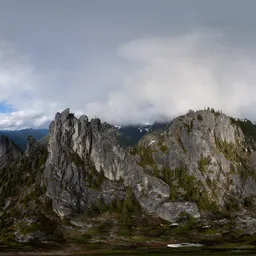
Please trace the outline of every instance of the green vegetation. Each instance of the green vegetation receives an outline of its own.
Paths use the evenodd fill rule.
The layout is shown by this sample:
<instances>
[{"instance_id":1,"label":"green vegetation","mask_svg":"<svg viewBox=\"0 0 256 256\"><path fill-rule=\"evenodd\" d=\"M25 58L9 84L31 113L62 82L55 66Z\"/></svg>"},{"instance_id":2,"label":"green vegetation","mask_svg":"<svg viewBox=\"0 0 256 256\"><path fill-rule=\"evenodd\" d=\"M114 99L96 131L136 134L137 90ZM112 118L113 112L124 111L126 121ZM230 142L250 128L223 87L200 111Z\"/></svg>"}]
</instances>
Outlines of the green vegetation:
<instances>
[{"instance_id":1,"label":"green vegetation","mask_svg":"<svg viewBox=\"0 0 256 256\"><path fill-rule=\"evenodd\" d=\"M76 152L72 151L73 152L69 152L69 156L72 162L78 167L82 168L83 171L84 169L84 173L83 173L85 178L84 180L89 187L96 190L100 190L100 188L104 180L106 179L104 174L104 170L101 169L100 172L97 171L94 165L90 160L91 159L87 159L87 161L84 161Z\"/></svg>"},{"instance_id":2,"label":"green vegetation","mask_svg":"<svg viewBox=\"0 0 256 256\"><path fill-rule=\"evenodd\" d=\"M238 173L243 181L247 180L248 178L252 178L256 180L256 171L252 169L250 169L250 167L246 165L242 165L242 166L239 170L238 168Z\"/></svg>"},{"instance_id":3,"label":"green vegetation","mask_svg":"<svg viewBox=\"0 0 256 256\"><path fill-rule=\"evenodd\" d=\"M209 200L208 196L207 195L206 191L204 191L199 193L198 205L199 209L206 211L209 211L215 213L219 213L220 211L219 207L213 202Z\"/></svg>"},{"instance_id":4,"label":"green vegetation","mask_svg":"<svg viewBox=\"0 0 256 256\"><path fill-rule=\"evenodd\" d=\"M190 125L189 130L192 131L193 127L194 123L193 125L194 119L192 119L190 123Z\"/></svg>"},{"instance_id":5,"label":"green vegetation","mask_svg":"<svg viewBox=\"0 0 256 256\"><path fill-rule=\"evenodd\" d=\"M37 182L38 178L42 173L41 167L45 164L48 153L46 148L42 148L39 154L36 158L31 161L24 155L20 160L15 162L8 166L7 166L0 171L0 191L2 191L0 194L0 207L4 204L6 198L17 195L19 191L24 189L24 187L29 186L33 184L37 184L38 188L36 189L37 193L41 192L40 186Z\"/></svg>"},{"instance_id":6,"label":"green vegetation","mask_svg":"<svg viewBox=\"0 0 256 256\"><path fill-rule=\"evenodd\" d=\"M3 235L9 238L9 234L13 232L13 230L19 229L21 234L31 233L41 228L45 228L47 224L44 219L42 225L39 225L40 219L39 211L44 210L44 206L43 199L47 188L41 184L41 180L42 171L48 155L47 149L42 147L43 148L38 148L38 154L29 159L25 154L21 159L0 170L0 207L6 203L6 199L12 197L12 204L15 199L15 207L8 209L8 212L2 212L0 224L0 237ZM39 217L37 222L27 225L22 225L23 219L30 216ZM9 245L7 246L16 246L16 242L13 240L5 240L3 241Z\"/></svg>"},{"instance_id":7,"label":"green vegetation","mask_svg":"<svg viewBox=\"0 0 256 256\"><path fill-rule=\"evenodd\" d=\"M156 167L154 171L154 176L161 179L170 186L170 199L173 201L177 200L181 198L187 200L191 200L197 203L202 211L203 210L214 211L218 211L218 207L213 203L209 199L206 192L203 188L203 184L201 182L197 181L196 177L189 175L186 167L177 168L174 170L172 170L168 167L164 166L159 171ZM210 163L210 159L204 157L202 161L202 166ZM217 185L213 182L210 183L213 187ZM184 190L184 192L181 192L180 188Z\"/></svg>"},{"instance_id":8,"label":"green vegetation","mask_svg":"<svg viewBox=\"0 0 256 256\"><path fill-rule=\"evenodd\" d=\"M174 176L174 172L168 167L164 166L156 177L161 179L169 185L172 185L173 178Z\"/></svg>"},{"instance_id":9,"label":"green vegetation","mask_svg":"<svg viewBox=\"0 0 256 256\"><path fill-rule=\"evenodd\" d=\"M188 128L187 129L187 132L190 133L192 131L193 127L193 123L194 119L193 119L189 122L191 123L184 123L184 127Z\"/></svg>"},{"instance_id":10,"label":"green vegetation","mask_svg":"<svg viewBox=\"0 0 256 256\"><path fill-rule=\"evenodd\" d=\"M207 167L211 162L211 157L209 156L207 157L201 157L201 158L198 162L199 169L203 175L204 173L205 175L207 168Z\"/></svg>"},{"instance_id":11,"label":"green vegetation","mask_svg":"<svg viewBox=\"0 0 256 256\"><path fill-rule=\"evenodd\" d=\"M239 119L235 119L231 117L230 119L231 123L232 124L237 126L241 128L242 132L247 136L252 137L255 139L256 139L256 126L249 120L244 120L244 121Z\"/></svg>"},{"instance_id":12,"label":"green vegetation","mask_svg":"<svg viewBox=\"0 0 256 256\"><path fill-rule=\"evenodd\" d=\"M188 214L184 212L185 213L181 213L180 216L181 219L185 219L185 222L184 222L180 225L172 230L174 234L180 235L184 235L185 234L190 230L194 228L196 224L196 222L195 218L194 218L190 215L188 215Z\"/></svg>"},{"instance_id":13,"label":"green vegetation","mask_svg":"<svg viewBox=\"0 0 256 256\"><path fill-rule=\"evenodd\" d=\"M208 199L207 194L203 189L203 185L198 181L197 181L195 177L187 174L187 172L186 168L180 168L175 170L175 177L177 180L177 188L183 188L185 192L185 195L183 195L183 198L187 200L191 200L197 203L198 203L200 209L207 210L216 209L215 205L211 204Z\"/></svg>"},{"instance_id":14,"label":"green vegetation","mask_svg":"<svg viewBox=\"0 0 256 256\"><path fill-rule=\"evenodd\" d=\"M13 142L16 147L20 149L23 153L26 150L27 146L27 138L28 136L32 136L38 141L48 134L48 129L24 129L22 130L13 130L15 131L8 130L4 130L0 131L0 136L3 135L7 136L9 139L9 140Z\"/></svg>"},{"instance_id":15,"label":"green vegetation","mask_svg":"<svg viewBox=\"0 0 256 256\"><path fill-rule=\"evenodd\" d=\"M123 234L127 233L128 234L135 226L139 225L141 217L142 211L140 204L137 201L130 187L126 187L126 195L124 200L121 200L118 198L114 200L109 204L108 205L104 204L102 199L100 198L99 198L94 206L94 207L89 210L88 209L84 215L85 219L86 219L107 213L115 214L116 219L118 220L118 224L120 229L120 232Z\"/></svg>"},{"instance_id":16,"label":"green vegetation","mask_svg":"<svg viewBox=\"0 0 256 256\"><path fill-rule=\"evenodd\" d=\"M248 161L246 159L242 152L239 152L233 144L227 142L215 137L215 140L216 144L219 149L224 155L226 159L236 164L236 168L234 164L232 164L231 169L231 173L236 174L234 173L238 173L240 177L244 180L248 179L250 177L254 178L256 181L256 172L253 170L251 168Z\"/></svg>"},{"instance_id":17,"label":"green vegetation","mask_svg":"<svg viewBox=\"0 0 256 256\"><path fill-rule=\"evenodd\" d=\"M122 210L120 221L120 226L123 232L130 229L139 221L141 213L141 208L139 204L136 200L135 197L132 192L130 187L127 187L126 192L126 197L124 203L123 201Z\"/></svg>"},{"instance_id":18,"label":"green vegetation","mask_svg":"<svg viewBox=\"0 0 256 256\"><path fill-rule=\"evenodd\" d=\"M239 201L235 198L231 196L227 197L225 199L225 207L228 213L232 212L233 211L239 211L240 209L240 205Z\"/></svg>"},{"instance_id":19,"label":"green vegetation","mask_svg":"<svg viewBox=\"0 0 256 256\"><path fill-rule=\"evenodd\" d=\"M153 158L153 149L150 147L135 147L129 152L134 155L138 155L140 156L140 160L138 164L143 167L145 168L147 166L154 166L155 164L155 162Z\"/></svg>"},{"instance_id":20,"label":"green vegetation","mask_svg":"<svg viewBox=\"0 0 256 256\"><path fill-rule=\"evenodd\" d=\"M40 168L45 165L48 155L48 151L47 148L43 148L40 155L39 154L38 168Z\"/></svg>"},{"instance_id":21,"label":"green vegetation","mask_svg":"<svg viewBox=\"0 0 256 256\"><path fill-rule=\"evenodd\" d=\"M256 125L255 125L249 120L242 120L231 118L230 117L231 124L236 125L238 127L240 127L243 133L246 137L245 137L247 144L251 145L253 150L256 150L255 142L256 140Z\"/></svg>"},{"instance_id":22,"label":"green vegetation","mask_svg":"<svg viewBox=\"0 0 256 256\"><path fill-rule=\"evenodd\" d=\"M187 153L187 150L184 145L181 139L180 134L178 138L179 139L177 139L184 153Z\"/></svg>"},{"instance_id":23,"label":"green vegetation","mask_svg":"<svg viewBox=\"0 0 256 256\"><path fill-rule=\"evenodd\" d=\"M69 152L69 157L72 162L78 167L80 167L84 166L84 162L81 158L76 152L72 151L73 152Z\"/></svg>"},{"instance_id":24,"label":"green vegetation","mask_svg":"<svg viewBox=\"0 0 256 256\"><path fill-rule=\"evenodd\" d=\"M216 117L222 114L222 111L221 110L217 110L217 111L213 108L207 107L207 108L203 110L213 113L215 116Z\"/></svg>"},{"instance_id":25,"label":"green vegetation","mask_svg":"<svg viewBox=\"0 0 256 256\"><path fill-rule=\"evenodd\" d=\"M87 185L91 188L96 190L100 190L100 188L102 184L106 178L104 174L104 172L102 168L99 173L93 165L91 165L89 169L89 172L86 172L84 173L85 177L85 181Z\"/></svg>"},{"instance_id":26,"label":"green vegetation","mask_svg":"<svg viewBox=\"0 0 256 256\"><path fill-rule=\"evenodd\" d=\"M238 162L240 160L239 157L239 156L235 147L236 146L231 143L229 143L225 141L223 141L215 136L215 142L218 149L224 154L225 158L233 162L233 161Z\"/></svg>"},{"instance_id":27,"label":"green vegetation","mask_svg":"<svg viewBox=\"0 0 256 256\"><path fill-rule=\"evenodd\" d=\"M203 118L201 114L200 113L197 117L198 122L199 121L203 121Z\"/></svg>"},{"instance_id":28,"label":"green vegetation","mask_svg":"<svg viewBox=\"0 0 256 256\"><path fill-rule=\"evenodd\" d=\"M164 154L168 154L169 150L168 152L168 147L166 145L162 145L161 144L160 149Z\"/></svg>"},{"instance_id":29,"label":"green vegetation","mask_svg":"<svg viewBox=\"0 0 256 256\"><path fill-rule=\"evenodd\" d=\"M253 196L248 196L250 197L246 197L243 202L243 205L246 207L250 207L254 206L256 200L255 199Z\"/></svg>"},{"instance_id":30,"label":"green vegetation","mask_svg":"<svg viewBox=\"0 0 256 256\"><path fill-rule=\"evenodd\" d=\"M211 108L211 111L215 116L216 117L222 114L222 111L218 110L217 112L214 108Z\"/></svg>"}]
</instances>

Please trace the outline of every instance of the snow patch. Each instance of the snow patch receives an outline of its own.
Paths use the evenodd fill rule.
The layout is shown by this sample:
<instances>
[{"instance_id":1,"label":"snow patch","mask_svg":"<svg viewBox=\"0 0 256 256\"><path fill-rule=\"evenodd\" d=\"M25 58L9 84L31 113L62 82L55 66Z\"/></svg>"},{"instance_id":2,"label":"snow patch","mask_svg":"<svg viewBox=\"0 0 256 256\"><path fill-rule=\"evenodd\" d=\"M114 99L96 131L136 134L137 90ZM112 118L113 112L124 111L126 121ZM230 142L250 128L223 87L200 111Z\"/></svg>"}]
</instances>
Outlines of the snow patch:
<instances>
[{"instance_id":1,"label":"snow patch","mask_svg":"<svg viewBox=\"0 0 256 256\"><path fill-rule=\"evenodd\" d=\"M174 223L170 224L170 227L178 227L180 225L177 223Z\"/></svg>"},{"instance_id":2,"label":"snow patch","mask_svg":"<svg viewBox=\"0 0 256 256\"><path fill-rule=\"evenodd\" d=\"M151 140L151 141L148 146L153 145L151 144L155 143L155 140Z\"/></svg>"},{"instance_id":3,"label":"snow patch","mask_svg":"<svg viewBox=\"0 0 256 256\"><path fill-rule=\"evenodd\" d=\"M189 243L181 243L179 244L169 244L166 246L172 248L187 247L200 247L205 246L201 244Z\"/></svg>"}]
</instances>

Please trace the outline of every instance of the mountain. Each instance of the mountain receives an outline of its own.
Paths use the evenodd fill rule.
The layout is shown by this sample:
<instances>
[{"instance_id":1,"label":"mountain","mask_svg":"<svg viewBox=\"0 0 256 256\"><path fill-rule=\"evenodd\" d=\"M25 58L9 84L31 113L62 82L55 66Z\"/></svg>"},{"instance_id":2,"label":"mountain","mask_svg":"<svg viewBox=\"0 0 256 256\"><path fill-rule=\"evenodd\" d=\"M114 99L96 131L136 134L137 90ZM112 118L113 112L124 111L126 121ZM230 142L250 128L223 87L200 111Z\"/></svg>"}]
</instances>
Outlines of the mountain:
<instances>
[{"instance_id":1,"label":"mountain","mask_svg":"<svg viewBox=\"0 0 256 256\"><path fill-rule=\"evenodd\" d=\"M11 156L0 169L0 248L21 248L21 245L38 246L51 243L59 246L68 243L75 244L76 248L120 248L149 246L149 241L153 244L166 244L170 242L191 242L217 246L224 243L236 242L251 247L256 246L256 173L255 169L256 127L251 121L234 119L214 110L192 111L173 120L159 129L155 128L145 134L134 147L126 149L118 143L118 129L96 118L89 121L86 116L76 117L67 109L61 113L57 113L50 127L48 137L39 142L30 136L27 141L27 150L23 154L15 149L15 145L9 142L8 150L2 150L0 157Z\"/></svg>"},{"instance_id":2,"label":"mountain","mask_svg":"<svg viewBox=\"0 0 256 256\"><path fill-rule=\"evenodd\" d=\"M164 133L152 133L147 135L139 142L139 146L135 152L139 154L141 160L140 164L152 174L164 180L172 189L172 197L176 200L188 198L196 202L199 207L208 209L208 206L214 210L218 210L224 208L231 210L239 210L245 202L254 204L256 192L256 185L255 181L256 177L255 167L256 155L254 151L256 144L256 133L255 126L249 121L237 121L227 116L217 112L201 111L196 112L191 112L174 120L169 127Z\"/></svg>"},{"instance_id":3,"label":"mountain","mask_svg":"<svg viewBox=\"0 0 256 256\"><path fill-rule=\"evenodd\" d=\"M117 126L114 127L117 128L118 131L117 136L118 141L121 146L125 148L135 146L144 135L148 132L156 131L157 130L161 130L165 128L168 124L169 123L159 123L155 122L154 124L138 125Z\"/></svg>"},{"instance_id":4,"label":"mountain","mask_svg":"<svg viewBox=\"0 0 256 256\"><path fill-rule=\"evenodd\" d=\"M21 130L2 130L0 131L0 135L4 135L9 137L21 150L23 153L26 149L27 143L27 138L28 136L32 136L37 140L39 140L48 134L48 129L23 129Z\"/></svg>"},{"instance_id":5,"label":"mountain","mask_svg":"<svg viewBox=\"0 0 256 256\"><path fill-rule=\"evenodd\" d=\"M1 135L0 138L0 169L1 169L5 167L10 163L21 157L21 153L17 146L11 142L9 138L3 135Z\"/></svg>"}]
</instances>

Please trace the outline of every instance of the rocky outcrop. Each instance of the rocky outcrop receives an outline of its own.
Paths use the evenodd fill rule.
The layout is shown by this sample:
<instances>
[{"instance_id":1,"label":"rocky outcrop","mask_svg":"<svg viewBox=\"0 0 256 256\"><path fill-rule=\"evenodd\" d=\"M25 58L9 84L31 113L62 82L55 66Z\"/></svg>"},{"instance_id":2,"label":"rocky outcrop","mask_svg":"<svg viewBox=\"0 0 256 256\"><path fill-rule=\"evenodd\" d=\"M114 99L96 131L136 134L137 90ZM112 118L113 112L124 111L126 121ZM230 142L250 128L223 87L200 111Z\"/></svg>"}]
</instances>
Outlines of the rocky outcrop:
<instances>
[{"instance_id":1,"label":"rocky outcrop","mask_svg":"<svg viewBox=\"0 0 256 256\"><path fill-rule=\"evenodd\" d=\"M28 136L27 141L27 148L25 152L28 157L31 156L36 155L38 146L37 142L34 137L30 136Z\"/></svg>"},{"instance_id":2,"label":"rocky outcrop","mask_svg":"<svg viewBox=\"0 0 256 256\"><path fill-rule=\"evenodd\" d=\"M169 201L170 189L168 185L163 181L146 173L143 168L137 164L137 159L121 148L117 142L116 137L116 130L111 126L105 123L101 123L99 119L92 119L90 122L86 116L81 116L78 120L68 109L60 113L56 114L55 121L51 123L50 128L48 149L49 153L44 174L45 181L48 196L52 198L53 202L53 208L58 215L63 216L68 216L74 213L85 211L94 205L99 198L108 198L113 191L107 195L109 190L100 189L94 190L89 182L90 175L94 175L94 178L102 174L109 182L110 187L114 188L118 184L123 184L131 187L137 200L144 209L150 213L155 213L158 206L168 209L169 205L162 204ZM167 214L163 214L164 218L170 219ZM116 197L120 196L117 192Z\"/></svg>"},{"instance_id":3,"label":"rocky outcrop","mask_svg":"<svg viewBox=\"0 0 256 256\"><path fill-rule=\"evenodd\" d=\"M161 170L165 167L165 174L160 171L159 175L163 177L168 171L169 183L173 185L173 196L177 198L185 198L189 197L195 201L205 206L209 206L214 204L218 207L226 207L230 209L231 205L243 206L245 200L249 200L253 203L256 197L256 172L252 165L255 161L255 154L252 149L255 148L255 141L250 131L255 129L252 123L247 123L248 121L235 120L219 112L212 110L204 110L195 112L191 111L185 115L174 119L166 130L158 133L150 133L143 137L139 143L139 147L149 149L152 154L152 158L151 165L144 167L150 170L154 168Z\"/></svg>"},{"instance_id":4,"label":"rocky outcrop","mask_svg":"<svg viewBox=\"0 0 256 256\"><path fill-rule=\"evenodd\" d=\"M193 202L167 202L160 206L156 209L156 213L162 218L170 221L173 222L177 221L182 219L181 213L185 213L193 217L194 218L199 218L200 216L200 214L198 210L197 204Z\"/></svg>"},{"instance_id":5,"label":"rocky outcrop","mask_svg":"<svg viewBox=\"0 0 256 256\"><path fill-rule=\"evenodd\" d=\"M183 234L182 240L195 236L215 239L215 230L220 239L226 239L227 234L233 233L226 241L232 241L239 233L242 240L249 235L255 235L256 163L256 126L246 120L236 120L213 110L192 112L175 119L166 126L151 130L142 138L137 146L126 150L117 143L117 130L112 126L97 119L88 120L86 116L76 117L67 109L61 113L57 113L55 119L51 124L49 135L39 142L32 137L27 138L27 149L23 155L7 137L0 138L0 246L9 242L9 237L20 243L44 243L54 241L82 241L90 237L89 243L97 241L107 229L105 242L109 243L111 236L116 241L121 232L129 230L133 236L149 234L149 236L163 234L169 238ZM168 225L164 220L172 222L170 231Z\"/></svg>"},{"instance_id":6,"label":"rocky outcrop","mask_svg":"<svg viewBox=\"0 0 256 256\"><path fill-rule=\"evenodd\" d=\"M1 169L13 162L21 157L21 152L16 145L13 144L7 136L1 135L0 138L0 169Z\"/></svg>"}]
</instances>

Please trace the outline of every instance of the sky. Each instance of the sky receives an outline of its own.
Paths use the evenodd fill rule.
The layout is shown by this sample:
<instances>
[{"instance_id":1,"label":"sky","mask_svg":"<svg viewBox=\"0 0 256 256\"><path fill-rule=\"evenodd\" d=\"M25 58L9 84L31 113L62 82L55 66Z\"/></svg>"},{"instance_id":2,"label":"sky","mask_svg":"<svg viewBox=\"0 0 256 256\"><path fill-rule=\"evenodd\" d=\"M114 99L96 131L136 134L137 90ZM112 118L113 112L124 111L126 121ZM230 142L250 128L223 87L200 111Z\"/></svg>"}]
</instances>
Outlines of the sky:
<instances>
[{"instance_id":1,"label":"sky","mask_svg":"<svg viewBox=\"0 0 256 256\"><path fill-rule=\"evenodd\" d=\"M192 109L194 110L212 107L235 117L256 120L256 35L255 31L256 17L256 0L131 0L127 1L113 0L0 0L0 129L13 129L47 127L56 114L69 107L77 116L84 114L90 118L97 117L112 124L130 124L169 120Z\"/></svg>"}]
</instances>

